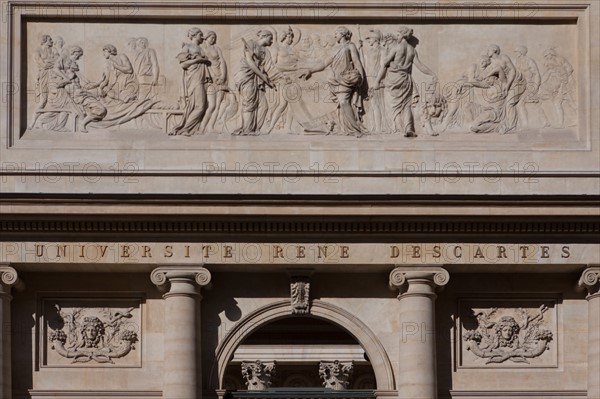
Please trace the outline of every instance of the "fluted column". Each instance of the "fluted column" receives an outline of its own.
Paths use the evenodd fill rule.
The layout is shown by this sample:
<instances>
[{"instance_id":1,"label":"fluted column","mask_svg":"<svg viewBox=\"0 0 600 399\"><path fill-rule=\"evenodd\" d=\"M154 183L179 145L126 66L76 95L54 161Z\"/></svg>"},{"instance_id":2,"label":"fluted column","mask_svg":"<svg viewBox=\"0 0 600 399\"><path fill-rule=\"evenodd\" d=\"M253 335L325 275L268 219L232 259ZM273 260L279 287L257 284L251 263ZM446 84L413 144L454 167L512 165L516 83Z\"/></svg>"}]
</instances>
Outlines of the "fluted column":
<instances>
[{"instance_id":1,"label":"fluted column","mask_svg":"<svg viewBox=\"0 0 600 399\"><path fill-rule=\"evenodd\" d=\"M398 378L398 390L399 398L408 399L437 399L436 351L435 328L435 300L437 296L435 292L437 288L445 285L449 280L449 273L444 269L437 267L420 267L397 267L390 273L390 287L399 289L400 313L399 373Z\"/></svg>"},{"instance_id":2,"label":"fluted column","mask_svg":"<svg viewBox=\"0 0 600 399\"><path fill-rule=\"evenodd\" d=\"M202 386L200 364L200 351L199 344L200 340L199 325L200 309L199 305L201 297L198 288L210 284L211 276L208 270L200 266L177 266L175 267L159 267L151 272L151 281L159 287L165 287L169 286L168 290L163 296L165 303L164 385L163 392L163 399L193 399L200 398Z\"/></svg>"},{"instance_id":3,"label":"fluted column","mask_svg":"<svg viewBox=\"0 0 600 399\"><path fill-rule=\"evenodd\" d=\"M11 290L12 286L19 286L22 284L15 269L6 264L0 264L0 397L5 398L10 398L12 394L11 389L11 307L10 303L12 299Z\"/></svg>"},{"instance_id":4,"label":"fluted column","mask_svg":"<svg viewBox=\"0 0 600 399\"><path fill-rule=\"evenodd\" d=\"M579 285L586 288L588 292L587 298L588 304L588 399L596 399L600 398L600 266L589 267L584 271L579 281Z\"/></svg>"}]
</instances>

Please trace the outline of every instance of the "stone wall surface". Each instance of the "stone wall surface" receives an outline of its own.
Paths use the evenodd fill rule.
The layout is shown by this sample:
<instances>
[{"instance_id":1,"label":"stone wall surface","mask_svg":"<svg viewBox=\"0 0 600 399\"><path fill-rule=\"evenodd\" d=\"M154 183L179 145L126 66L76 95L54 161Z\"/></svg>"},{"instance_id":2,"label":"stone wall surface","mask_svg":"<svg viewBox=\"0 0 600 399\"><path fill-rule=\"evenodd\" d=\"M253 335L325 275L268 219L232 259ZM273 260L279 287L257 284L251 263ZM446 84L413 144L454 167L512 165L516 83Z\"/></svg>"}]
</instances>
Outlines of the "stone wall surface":
<instances>
[{"instance_id":1,"label":"stone wall surface","mask_svg":"<svg viewBox=\"0 0 600 399\"><path fill-rule=\"evenodd\" d=\"M244 3L227 4L182 2L156 7L151 1L127 4L14 1L5 2L2 26L2 79L5 84L1 129L3 184L5 192L203 193L420 194L582 194L599 192L593 173L598 169L598 91L598 11L598 3L553 0L542 4L504 1L487 4L454 3L348 2L278 4Z\"/></svg>"},{"instance_id":2,"label":"stone wall surface","mask_svg":"<svg viewBox=\"0 0 600 399\"><path fill-rule=\"evenodd\" d=\"M103 398L225 399L227 389L252 390L321 384L333 390L365 389L380 397L404 399L499 398L555 398L600 399L600 249L597 244L600 189L600 2L591 0L460 2L439 1L215 2L141 0L136 2L7 0L1 3L0 37L0 399ZM278 344L257 346L251 334L263 331L262 343L270 337ZM312 347L299 331L315 325Z\"/></svg>"}]
</instances>

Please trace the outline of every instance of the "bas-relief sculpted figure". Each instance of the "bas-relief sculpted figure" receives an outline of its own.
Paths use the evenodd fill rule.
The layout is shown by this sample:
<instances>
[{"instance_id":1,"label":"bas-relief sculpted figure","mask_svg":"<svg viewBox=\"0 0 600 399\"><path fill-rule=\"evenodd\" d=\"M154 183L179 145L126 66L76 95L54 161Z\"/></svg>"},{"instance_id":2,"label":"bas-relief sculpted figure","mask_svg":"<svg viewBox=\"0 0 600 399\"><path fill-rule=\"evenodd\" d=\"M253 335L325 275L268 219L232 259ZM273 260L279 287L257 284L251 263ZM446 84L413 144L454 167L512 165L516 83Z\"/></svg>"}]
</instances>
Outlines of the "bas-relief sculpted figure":
<instances>
[{"instance_id":1,"label":"bas-relief sculpted figure","mask_svg":"<svg viewBox=\"0 0 600 399\"><path fill-rule=\"evenodd\" d=\"M271 55L267 48L273 44L273 33L268 30L259 30L257 34L258 39L246 41L242 39L244 46L243 54L238 71L235 76L236 86L239 93L241 104L241 127L234 132L234 135L258 135L264 123L268 108L267 101L265 97L265 93L266 87L276 89L269 75L273 69L273 65Z\"/></svg>"},{"instance_id":2,"label":"bas-relief sculpted figure","mask_svg":"<svg viewBox=\"0 0 600 399\"><path fill-rule=\"evenodd\" d=\"M301 39L301 34L300 30L296 35L292 28L288 26L286 31L281 32L281 36L280 43L278 43L276 30L273 30L275 37L271 52L273 63L273 70L271 78L277 89L277 96L273 111L270 117L269 125L267 133L271 133L276 127L280 119L285 119L287 133L292 133L292 124L294 114L290 108L294 106L292 103L288 108L289 102L286 93L287 86L290 85L298 80L294 74L298 69L299 56L296 54L295 47Z\"/></svg>"},{"instance_id":3,"label":"bas-relief sculpted figure","mask_svg":"<svg viewBox=\"0 0 600 399\"><path fill-rule=\"evenodd\" d=\"M38 72L36 82L36 94L38 105L31 128L35 128L37 120L40 114L38 112L46 107L48 101L49 87L49 83L51 72L54 67L54 62L59 56L58 51L53 47L54 43L50 35L43 34L41 38L40 46L34 53L33 58L38 68Z\"/></svg>"},{"instance_id":4,"label":"bas-relief sculpted figure","mask_svg":"<svg viewBox=\"0 0 600 399\"><path fill-rule=\"evenodd\" d=\"M519 123L520 126L525 127L529 125L529 121L528 112L526 106L527 104L535 105L545 118L546 117L541 108L538 94L541 81L541 75L537 64L533 58L527 56L528 50L526 46L520 45L515 48L514 52L516 53L515 66L522 75L526 83L526 88L521 101L517 104L517 108ZM544 125L548 124L546 118L546 122Z\"/></svg>"},{"instance_id":5,"label":"bas-relief sculpted figure","mask_svg":"<svg viewBox=\"0 0 600 399\"><path fill-rule=\"evenodd\" d=\"M360 44L361 51L364 51L364 64L368 85L374 84L383 60L387 53L387 50L383 43L383 35L381 31L377 29L369 29L365 38L368 45L364 46ZM367 109L366 116L369 130L374 132L389 133L389 128L384 118L386 113L384 97L384 92L380 89L375 89L368 87Z\"/></svg>"},{"instance_id":6,"label":"bas-relief sculpted figure","mask_svg":"<svg viewBox=\"0 0 600 399\"><path fill-rule=\"evenodd\" d=\"M77 130L76 121L79 116L79 131L87 132L86 128L89 123L100 120L106 116L107 110L94 95L82 87L82 81L87 82L80 74L79 66L77 62L83 55L83 50L78 46L71 46L54 61L53 68L49 74L51 98L47 105L37 112L34 121L34 127L41 126L50 130L65 131L69 116L69 112L73 113L75 128L72 130Z\"/></svg>"},{"instance_id":7,"label":"bas-relief sculpted figure","mask_svg":"<svg viewBox=\"0 0 600 399\"><path fill-rule=\"evenodd\" d=\"M91 361L115 364L114 359L124 358L133 350L138 339L137 333L128 327L126 320L131 319L134 308L130 308L122 312L106 309L95 309L73 308L69 311L61 309L60 305L56 304L56 319L48 321L52 324L63 328L49 329L48 340L51 344L51 348L64 358L72 359L72 363L87 363ZM99 317L106 316L104 321Z\"/></svg>"},{"instance_id":8,"label":"bas-relief sculpted figure","mask_svg":"<svg viewBox=\"0 0 600 399\"><path fill-rule=\"evenodd\" d=\"M101 96L127 103L132 102L138 99L139 87L137 79L132 65L126 54L118 54L117 48L111 44L107 44L102 49L105 60L105 70L99 82L88 85L88 89L98 88Z\"/></svg>"},{"instance_id":9,"label":"bas-relief sculpted figure","mask_svg":"<svg viewBox=\"0 0 600 399\"><path fill-rule=\"evenodd\" d=\"M88 127L96 129L125 126L125 129L163 129L171 135L190 135L229 131L229 123L238 124L232 135L250 136L278 132L328 135L334 133L360 138L367 134L376 135L390 131L414 138L419 130L431 136L446 132L506 134L529 128L572 126L571 113L576 110L574 72L573 66L552 47L544 53L545 72L541 74L537 64L524 45L516 46L514 60L503 53L498 45L490 45L480 61L469 66L450 90L442 90L433 71L420 61L416 47L418 42L410 28L400 27L396 35L368 27L364 45L358 28L359 46L354 46L351 29L338 26L333 35L303 34L300 29L289 26L277 35L277 28L259 29L256 39L239 39L243 44L243 54L233 78L229 79L228 57L217 43L217 33L209 30L205 38L199 27L188 30L189 42L184 44L176 59L182 70L181 83L181 98L177 107L160 96L157 87L165 84L165 77L161 77L157 54L145 37L128 38L126 55L111 44L104 45L105 69L100 80L91 83L80 74L77 62L83 55L82 47L64 46L63 37L44 34L32 57L38 68L36 87L38 101L29 129L87 132ZM412 75L413 66L432 78L421 97ZM330 92L330 101L319 96L321 84ZM312 75L330 68L329 79ZM233 79L236 90L231 90L228 84Z\"/></svg>"},{"instance_id":10,"label":"bas-relief sculpted figure","mask_svg":"<svg viewBox=\"0 0 600 399\"><path fill-rule=\"evenodd\" d=\"M199 130L204 133L208 129L212 132L215 128L215 124L219 116L225 95L229 91L228 82L228 72L226 60L221 49L217 44L217 34L213 31L207 31L204 48L205 53L209 61L208 66L208 70L210 78L207 88L208 107Z\"/></svg>"},{"instance_id":11,"label":"bas-relief sculpted figure","mask_svg":"<svg viewBox=\"0 0 600 399\"><path fill-rule=\"evenodd\" d=\"M498 95L493 101L499 105L493 111L494 117L486 120L488 118L480 118L470 129L475 133L482 133L497 132L504 134L516 129L517 125L517 111L516 107L526 89L526 84L522 74L516 68L509 57L501 52L500 47L493 44L488 47L487 54L490 60L489 64L484 71L482 79L492 78L498 89Z\"/></svg>"},{"instance_id":12,"label":"bas-relief sculpted figure","mask_svg":"<svg viewBox=\"0 0 600 399\"><path fill-rule=\"evenodd\" d=\"M53 46L56 56L56 57L60 56L65 48L64 46L65 42L62 36L55 36L53 40L54 44Z\"/></svg>"},{"instance_id":13,"label":"bas-relief sculpted figure","mask_svg":"<svg viewBox=\"0 0 600 399\"><path fill-rule=\"evenodd\" d=\"M264 363L259 360L252 362L242 362L241 367L243 377L248 390L268 390L272 384L271 379L275 374L276 366L276 362Z\"/></svg>"},{"instance_id":14,"label":"bas-relief sculpted figure","mask_svg":"<svg viewBox=\"0 0 600 399\"><path fill-rule=\"evenodd\" d=\"M469 125L481 111L481 105L477 103L475 99L474 86L466 82L482 81L483 77L483 72L489 64L489 60L488 56L484 54L480 58L478 62L472 64L465 70L461 76L450 89L446 96L447 110L440 130L443 132L450 128Z\"/></svg>"},{"instance_id":15,"label":"bas-relief sculpted figure","mask_svg":"<svg viewBox=\"0 0 600 399\"><path fill-rule=\"evenodd\" d=\"M499 46L490 44L486 53L487 60L483 59L481 64L484 68L480 76L473 81L464 82L462 86L482 88L487 90L486 98L488 103L484 105L480 113L475 119L470 129L473 133L490 133L495 132L503 134L513 131L517 128L517 106L526 89L526 82L522 75L512 62L509 57L501 53Z\"/></svg>"},{"instance_id":16,"label":"bas-relief sculpted figure","mask_svg":"<svg viewBox=\"0 0 600 399\"><path fill-rule=\"evenodd\" d=\"M207 90L206 86L211 80L207 65L211 63L206 56L201 45L204 41L204 36L202 31L198 28L191 28L188 32L189 43L183 43L181 52L177 55L177 59L183 71L182 82L182 94L184 109L183 120L173 128L169 135L178 135L182 134L188 136L201 132L200 127L204 116L208 107Z\"/></svg>"},{"instance_id":17,"label":"bas-relief sculpted figure","mask_svg":"<svg viewBox=\"0 0 600 399\"><path fill-rule=\"evenodd\" d=\"M391 94L392 98L391 104L392 118L395 132L403 132L405 137L416 137L415 130L414 119L411 107L413 103L418 102L418 96L414 95L415 91L414 82L412 76L412 68L414 64L421 72L434 78L434 83L437 79L435 73L420 61L413 39L413 30L406 27L400 27L398 33L399 42L389 48L389 52L385 57L382 65L377 75L373 89L378 90L383 86L387 87ZM385 76L385 84L381 85Z\"/></svg>"},{"instance_id":18,"label":"bas-relief sculpted figure","mask_svg":"<svg viewBox=\"0 0 600 399\"><path fill-rule=\"evenodd\" d=\"M332 361L321 361L319 365L319 375L323 382L323 387L335 390L345 390L348 386L354 370L352 362L345 362L343 363L338 360Z\"/></svg>"},{"instance_id":19,"label":"bas-relief sculpted figure","mask_svg":"<svg viewBox=\"0 0 600 399\"><path fill-rule=\"evenodd\" d=\"M160 69L156 52L155 50L149 47L148 39L144 37L139 37L134 41L136 51L134 61L134 71L139 83L139 91L138 98L142 100L157 97L156 88L159 82Z\"/></svg>"},{"instance_id":20,"label":"bas-relief sculpted figure","mask_svg":"<svg viewBox=\"0 0 600 399\"><path fill-rule=\"evenodd\" d=\"M555 48L549 48L544 53L544 65L546 69L541 79L540 90L540 98L551 101L554 107L556 121L553 126L560 128L564 127L565 123L564 117L565 111L563 104L570 108L573 112L577 109L575 99L574 101L575 83L573 74L574 70L571 64L563 57L558 54Z\"/></svg>"},{"instance_id":21,"label":"bas-relief sculpted figure","mask_svg":"<svg viewBox=\"0 0 600 399\"><path fill-rule=\"evenodd\" d=\"M495 363L502 363L508 361L519 363L529 363L529 359L541 356L548 348L548 344L553 338L552 332L542 327L544 323L544 314L549 308L545 305L541 305L537 315L532 316L526 309L517 309L514 316L506 315L496 318L497 307L489 310L473 312L473 316L477 322L477 328L473 330L467 330L463 335L463 339L466 343L467 347L475 356L486 359L486 364Z\"/></svg>"},{"instance_id":22,"label":"bas-relief sculpted figure","mask_svg":"<svg viewBox=\"0 0 600 399\"><path fill-rule=\"evenodd\" d=\"M334 36L338 44L331 55L315 67L306 67L307 72L302 75L308 80L312 74L330 67L331 73L328 82L333 99L337 104L339 125L343 134L361 137L367 132L361 121L363 94L360 90L365 79L365 72L356 46L351 42L352 32L344 26L336 28Z\"/></svg>"}]
</instances>

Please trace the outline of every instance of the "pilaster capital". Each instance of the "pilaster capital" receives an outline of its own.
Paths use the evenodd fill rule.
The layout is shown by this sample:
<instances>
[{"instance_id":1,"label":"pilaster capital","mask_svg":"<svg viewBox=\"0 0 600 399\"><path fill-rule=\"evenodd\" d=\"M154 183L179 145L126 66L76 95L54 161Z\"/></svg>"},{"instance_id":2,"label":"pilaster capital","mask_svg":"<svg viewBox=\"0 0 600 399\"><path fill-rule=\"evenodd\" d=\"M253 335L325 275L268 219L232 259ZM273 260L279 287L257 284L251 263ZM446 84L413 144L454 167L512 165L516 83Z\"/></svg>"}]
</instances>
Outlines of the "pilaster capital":
<instances>
[{"instance_id":1,"label":"pilaster capital","mask_svg":"<svg viewBox=\"0 0 600 399\"><path fill-rule=\"evenodd\" d=\"M588 299L595 297L600 297L600 266L595 265L587 268L582 274L579 280L578 285L583 288L587 289L588 293Z\"/></svg>"},{"instance_id":2,"label":"pilaster capital","mask_svg":"<svg viewBox=\"0 0 600 399\"><path fill-rule=\"evenodd\" d=\"M448 283L450 276L446 270L440 267L415 267L397 266L391 272L389 278L389 285L391 289L397 289L401 292L398 297L411 294L416 295L431 295L435 296L435 290L444 286Z\"/></svg>"},{"instance_id":3,"label":"pilaster capital","mask_svg":"<svg viewBox=\"0 0 600 399\"><path fill-rule=\"evenodd\" d=\"M166 291L168 286L171 286L164 297L176 295L198 295L196 288L210 285L211 277L210 271L200 265L176 265L172 266L160 266L153 270L150 277L152 282L161 290Z\"/></svg>"},{"instance_id":4,"label":"pilaster capital","mask_svg":"<svg viewBox=\"0 0 600 399\"><path fill-rule=\"evenodd\" d=\"M23 289L24 285L21 279L20 279L16 270L8 264L2 263L0 266L0 285L2 285L9 288L13 286L17 289ZM0 287L0 292L2 292L2 287Z\"/></svg>"}]
</instances>

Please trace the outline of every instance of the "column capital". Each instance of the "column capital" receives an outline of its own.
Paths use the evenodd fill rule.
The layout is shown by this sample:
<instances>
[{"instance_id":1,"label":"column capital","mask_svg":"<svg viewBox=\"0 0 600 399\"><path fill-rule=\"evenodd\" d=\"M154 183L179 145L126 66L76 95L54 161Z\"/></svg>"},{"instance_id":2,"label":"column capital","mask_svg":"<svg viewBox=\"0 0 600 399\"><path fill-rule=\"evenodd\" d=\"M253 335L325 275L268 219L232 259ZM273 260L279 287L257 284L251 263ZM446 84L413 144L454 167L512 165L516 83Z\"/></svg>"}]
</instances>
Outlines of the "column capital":
<instances>
[{"instance_id":1,"label":"column capital","mask_svg":"<svg viewBox=\"0 0 600 399\"><path fill-rule=\"evenodd\" d=\"M600 296L600 265L588 267L582 274L579 280L578 285L583 288L587 289L588 293L588 299L595 297Z\"/></svg>"},{"instance_id":2,"label":"column capital","mask_svg":"<svg viewBox=\"0 0 600 399\"><path fill-rule=\"evenodd\" d=\"M446 285L450 278L449 272L440 267L424 267L396 266L391 272L389 278L389 285L391 289L398 289L400 292L399 298L404 295L412 294L417 295L435 295L435 290ZM428 286L430 289L422 290L414 290L411 293L410 286Z\"/></svg>"},{"instance_id":3,"label":"column capital","mask_svg":"<svg viewBox=\"0 0 600 399\"><path fill-rule=\"evenodd\" d=\"M200 265L176 265L172 266L160 266L153 270L150 277L152 282L165 292L169 283L171 288L164 296L179 295L199 295L196 291L196 287L203 287L209 285L211 280L211 273L205 268Z\"/></svg>"},{"instance_id":4,"label":"column capital","mask_svg":"<svg viewBox=\"0 0 600 399\"><path fill-rule=\"evenodd\" d=\"M19 278L18 273L14 268L5 263L0 263L0 285L3 285L9 288L13 286L18 290L23 289L24 285L21 279ZM0 286L0 293L2 290Z\"/></svg>"}]
</instances>

